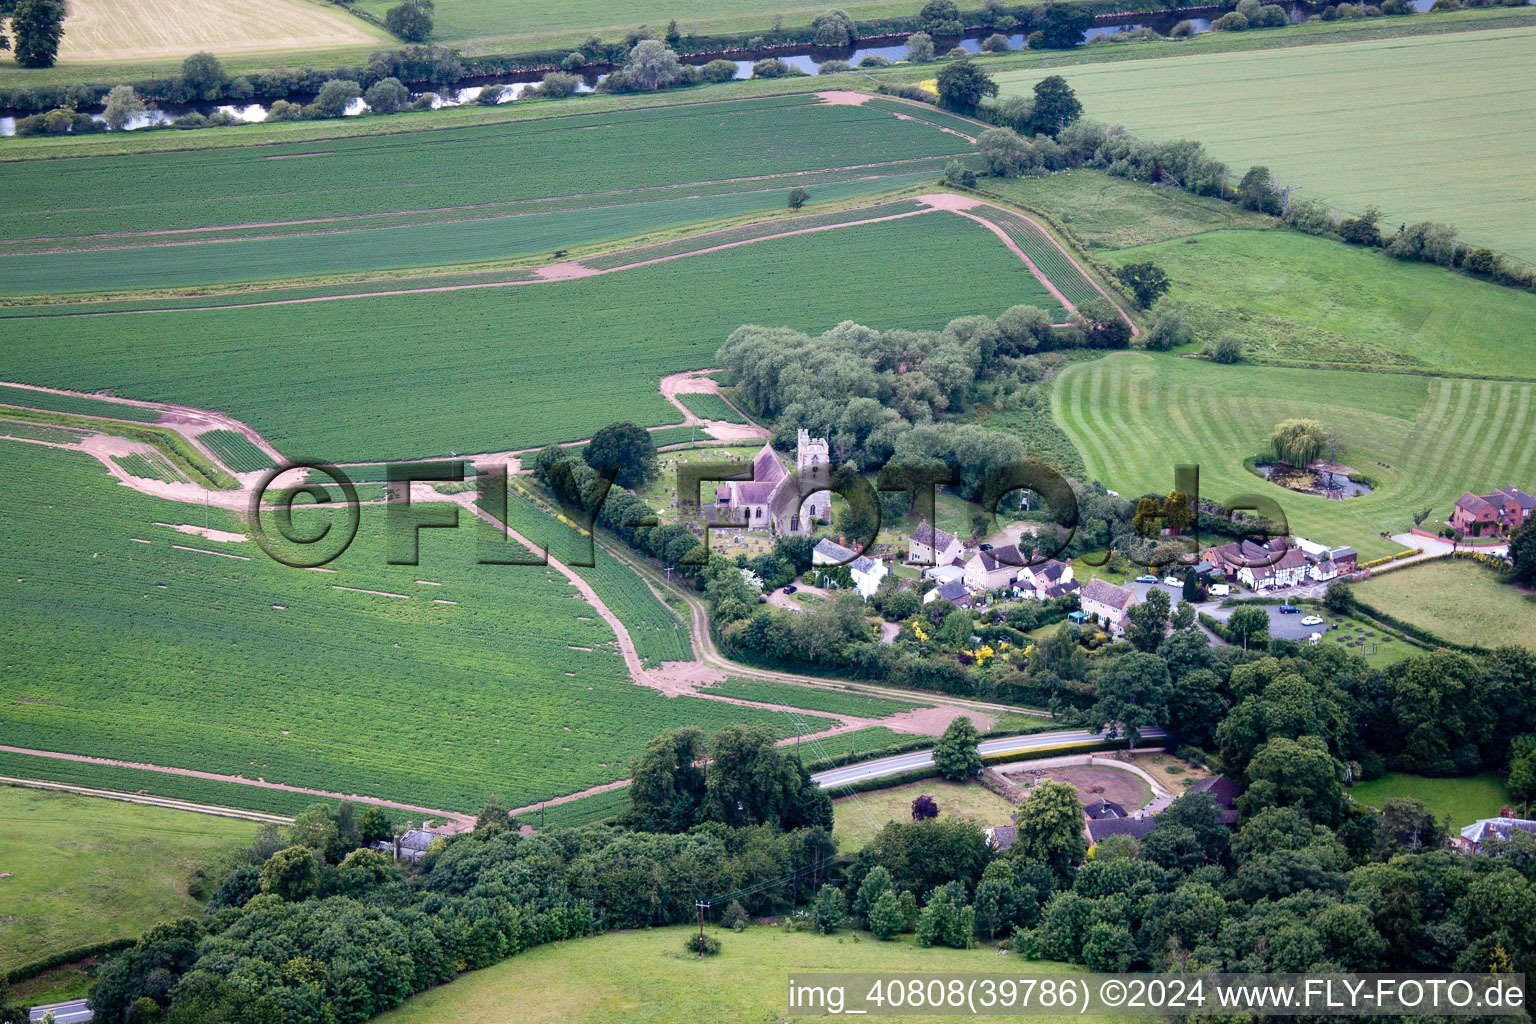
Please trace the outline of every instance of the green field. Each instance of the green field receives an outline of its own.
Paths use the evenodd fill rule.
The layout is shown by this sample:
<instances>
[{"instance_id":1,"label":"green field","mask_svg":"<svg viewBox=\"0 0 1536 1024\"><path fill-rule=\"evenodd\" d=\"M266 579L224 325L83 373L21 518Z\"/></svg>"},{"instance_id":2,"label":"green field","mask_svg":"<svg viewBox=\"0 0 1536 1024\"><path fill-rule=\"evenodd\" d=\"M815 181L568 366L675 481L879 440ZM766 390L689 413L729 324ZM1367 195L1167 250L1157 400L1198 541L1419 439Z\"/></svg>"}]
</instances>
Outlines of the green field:
<instances>
[{"instance_id":1,"label":"green field","mask_svg":"<svg viewBox=\"0 0 1536 1024\"><path fill-rule=\"evenodd\" d=\"M691 412L700 419L741 424L747 423L746 418L716 393L686 393L677 395L678 400Z\"/></svg>"},{"instance_id":2,"label":"green field","mask_svg":"<svg viewBox=\"0 0 1536 1024\"><path fill-rule=\"evenodd\" d=\"M0 385L0 404L72 415L99 417L148 423L155 423L160 417L159 410L84 396L58 394L38 390Z\"/></svg>"},{"instance_id":3,"label":"green field","mask_svg":"<svg viewBox=\"0 0 1536 1024\"><path fill-rule=\"evenodd\" d=\"M834 807L834 835L842 852L853 852L872 841L876 832L890 821L911 822L911 802L920 795L929 795L936 801L941 818L958 818L972 821L982 827L1009 825L1017 807L1005 799L973 782L955 783L939 777L885 789L870 791L836 799Z\"/></svg>"},{"instance_id":4,"label":"green field","mask_svg":"<svg viewBox=\"0 0 1536 1024\"><path fill-rule=\"evenodd\" d=\"M560 575L540 566L476 566L473 530L423 530L420 566L386 566L381 511L366 506L356 542L331 573L294 570L268 560L253 543L221 544L175 534L152 523L203 521L203 509L150 499L117 486L96 462L72 453L10 441L0 445L7 499L0 513L0 536L13 553L0 589L8 684L0 744L240 775L329 791L379 796L452 810L477 808L493 793L515 806L621 778L646 740L666 728L688 722L710 730L729 722L766 722L785 732L782 714L687 697L671 698L629 682L607 626ZM214 510L213 527L240 530L240 521Z\"/></svg>"},{"instance_id":5,"label":"green field","mask_svg":"<svg viewBox=\"0 0 1536 1024\"><path fill-rule=\"evenodd\" d=\"M185 483L187 479L168 459L156 452L120 456L113 456L113 461L126 472L133 476L146 479L174 483Z\"/></svg>"},{"instance_id":6,"label":"green field","mask_svg":"<svg viewBox=\"0 0 1536 1024\"><path fill-rule=\"evenodd\" d=\"M1030 220L1011 212L988 210L987 217L992 218L1074 306L1099 298L1101 294L1090 279L1083 273L1055 242Z\"/></svg>"},{"instance_id":7,"label":"green field","mask_svg":"<svg viewBox=\"0 0 1536 1024\"><path fill-rule=\"evenodd\" d=\"M1153 243L1219 229L1264 228L1277 223L1272 219L1215 198L1198 196L1170 186L1156 186L1090 169L1075 169L1036 178L1025 177L986 180L986 190L1022 204L1045 209L1059 219L1084 246L1091 249L1116 249Z\"/></svg>"},{"instance_id":8,"label":"green field","mask_svg":"<svg viewBox=\"0 0 1536 1024\"><path fill-rule=\"evenodd\" d=\"M1536 261L1536 206L1529 202L1528 170L1536 154L1536 134L1511 127L1536 120L1536 80L1528 73L1536 26L1305 46L1012 71L997 76L1004 95L1025 93L1045 74L1061 73L1079 95L1090 118L1120 123L1153 140L1195 139L1233 168L1235 179L1252 164L1267 164L1281 184L1303 187L1301 194L1354 212L1374 203L1385 211L1384 228L1404 221L1435 220L1457 224L1466 239Z\"/></svg>"},{"instance_id":9,"label":"green field","mask_svg":"<svg viewBox=\"0 0 1536 1024\"><path fill-rule=\"evenodd\" d=\"M1531 364L1528 325L1536 320L1536 294L1491 284L1425 264L1400 262L1384 254L1290 231L1221 231L1103 254L1115 264L1151 260L1164 269L1174 283L1169 295L1190 302L1198 339L1205 343L1228 331L1245 340L1249 359L1410 369L1536 379L1536 369Z\"/></svg>"},{"instance_id":10,"label":"green field","mask_svg":"<svg viewBox=\"0 0 1536 1024\"><path fill-rule=\"evenodd\" d=\"M1508 805L1511 799L1500 776L1492 772L1464 778L1429 778L1407 774L1388 773L1376 780L1360 783L1346 791L1356 805L1382 807L1388 799L1402 797L1416 799L1425 803L1438 818L1450 817L1453 828L1458 829L1479 819L1498 816L1502 807Z\"/></svg>"},{"instance_id":11,"label":"green field","mask_svg":"<svg viewBox=\"0 0 1536 1024\"><path fill-rule=\"evenodd\" d=\"M1365 559L1399 550L1379 533L1406 531L1419 508L1447 509L1463 490L1481 491L1536 477L1536 448L1518 443L1489 443L1470 439L1527 437L1536 414L1536 384L1445 379L1422 376L1219 364L1141 353L1120 353L1065 369L1053 391L1054 417L1081 451L1091 477L1124 494L1167 493L1175 464L1198 463L1202 497L1222 501L1253 492L1278 500L1293 533L1322 542L1355 546ZM1341 432L1348 446L1339 458L1382 482L1374 493L1338 502L1285 490L1243 469L1243 458L1261 453L1276 422L1295 417L1312 417Z\"/></svg>"},{"instance_id":12,"label":"green field","mask_svg":"<svg viewBox=\"0 0 1536 1024\"><path fill-rule=\"evenodd\" d=\"M871 718L880 718L930 706L925 703L913 703L870 696L856 692L780 683L755 679L732 679L699 688L701 692L834 714Z\"/></svg>"},{"instance_id":13,"label":"green field","mask_svg":"<svg viewBox=\"0 0 1536 1024\"><path fill-rule=\"evenodd\" d=\"M1509 584L1487 568L1466 560L1438 560L1373 577L1357 587L1360 598L1376 609L1399 618L1454 643L1492 647L1518 643L1536 650L1536 597Z\"/></svg>"},{"instance_id":14,"label":"green field","mask_svg":"<svg viewBox=\"0 0 1536 1024\"><path fill-rule=\"evenodd\" d=\"M210 450L228 467L238 473L262 471L273 467L275 463L268 455L242 433L232 430L217 430L206 432L198 436L198 441Z\"/></svg>"},{"instance_id":15,"label":"green field","mask_svg":"<svg viewBox=\"0 0 1536 1024\"><path fill-rule=\"evenodd\" d=\"M802 1021L820 1016L801 1012L786 1017L786 978L796 972L962 973L966 974L1049 973L1071 970L1065 964L998 957L993 949L920 948L910 941L877 942L869 934L822 936L755 925L739 933L712 928L723 944L720 956L699 961L683 952L689 927L671 927L610 934L536 948L411 999L400 1008L376 1019L382 1024L424 1024L452 1020L460 1024L575 1024L697 1024L704 1021ZM863 1020L925 1024L953 1023L955 1016L870 1015ZM1050 1020L1015 1015L966 1017L983 1024ZM1082 1017L1093 1024L1102 1024L1104 1018Z\"/></svg>"},{"instance_id":16,"label":"green field","mask_svg":"<svg viewBox=\"0 0 1536 1024\"><path fill-rule=\"evenodd\" d=\"M11 786L0 786L0 812L14 838L0 855L0 911L0 973L78 947L139 935L152 925L200 913L201 905L186 892L192 870L207 867L251 839L258 827L251 822Z\"/></svg>"},{"instance_id":17,"label":"green field","mask_svg":"<svg viewBox=\"0 0 1536 1024\"><path fill-rule=\"evenodd\" d=\"M6 320L0 377L172 401L227 412L253 427L280 449L342 462L514 449L584 437L618 418L649 425L676 422L677 411L658 394L656 381L670 372L709 366L725 336L743 323L783 324L816 333L848 318L879 328L938 328L957 315L998 312L1017 302L1050 303L1027 268L990 231L964 218L934 213L905 219L773 240L608 275L537 285L233 309L148 313L131 317L63 316ZM914 253L947 253L913 274Z\"/></svg>"}]
</instances>

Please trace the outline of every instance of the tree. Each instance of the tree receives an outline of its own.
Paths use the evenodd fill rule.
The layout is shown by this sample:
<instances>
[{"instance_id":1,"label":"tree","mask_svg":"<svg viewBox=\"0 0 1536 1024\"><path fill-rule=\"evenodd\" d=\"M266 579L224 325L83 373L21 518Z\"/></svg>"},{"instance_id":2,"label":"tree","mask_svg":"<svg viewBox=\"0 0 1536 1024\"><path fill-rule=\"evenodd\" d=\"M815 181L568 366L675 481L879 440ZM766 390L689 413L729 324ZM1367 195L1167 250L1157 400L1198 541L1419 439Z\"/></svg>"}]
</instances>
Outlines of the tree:
<instances>
[{"instance_id":1,"label":"tree","mask_svg":"<svg viewBox=\"0 0 1536 1024\"><path fill-rule=\"evenodd\" d=\"M322 116L334 118L343 116L352 103L361 96L361 88L358 82L333 78L322 85L316 98L314 105Z\"/></svg>"},{"instance_id":2,"label":"tree","mask_svg":"<svg viewBox=\"0 0 1536 1024\"><path fill-rule=\"evenodd\" d=\"M1144 309L1152 307L1171 285L1165 272L1150 261L1122 265L1116 269L1115 274L1117 278L1131 288L1139 306Z\"/></svg>"},{"instance_id":3,"label":"tree","mask_svg":"<svg viewBox=\"0 0 1536 1024\"><path fill-rule=\"evenodd\" d=\"M818 892L812 908L812 923L816 934L825 935L836 933L845 923L847 918L847 903L844 892L839 888L829 883L822 886Z\"/></svg>"},{"instance_id":4,"label":"tree","mask_svg":"<svg viewBox=\"0 0 1536 1024\"><path fill-rule=\"evenodd\" d=\"M1181 595L1182 603L1180 607L1201 600L1201 589L1198 576L1194 569L1187 569L1182 578Z\"/></svg>"},{"instance_id":5,"label":"tree","mask_svg":"<svg viewBox=\"0 0 1536 1024\"><path fill-rule=\"evenodd\" d=\"M1173 628L1178 631L1186 631L1192 629L1197 619L1197 614L1193 604L1190 600L1186 599L1176 606L1171 617Z\"/></svg>"},{"instance_id":6,"label":"tree","mask_svg":"<svg viewBox=\"0 0 1536 1024\"><path fill-rule=\"evenodd\" d=\"M944 66L937 75L936 84L940 106L960 114L973 114L983 98L998 95L998 86L987 73L967 59L962 59Z\"/></svg>"},{"instance_id":7,"label":"tree","mask_svg":"<svg viewBox=\"0 0 1536 1024\"><path fill-rule=\"evenodd\" d=\"M1030 120L1032 130L1037 134L1056 138L1063 130L1081 118L1082 107L1073 90L1063 77L1051 74L1034 85L1034 102Z\"/></svg>"},{"instance_id":8,"label":"tree","mask_svg":"<svg viewBox=\"0 0 1536 1024\"><path fill-rule=\"evenodd\" d=\"M322 803L309 804L287 827L287 840L292 845L305 847L321 857L338 861L342 855L340 830L329 805Z\"/></svg>"},{"instance_id":9,"label":"tree","mask_svg":"<svg viewBox=\"0 0 1536 1024\"><path fill-rule=\"evenodd\" d=\"M1064 783L1048 781L1035 786L1019 808L1015 841L1007 852L1013 860L1036 860L1048 866L1059 881L1069 884L1075 868L1085 857L1087 846L1083 833L1083 812L1076 788Z\"/></svg>"},{"instance_id":10,"label":"tree","mask_svg":"<svg viewBox=\"0 0 1536 1024\"><path fill-rule=\"evenodd\" d=\"M1381 234L1378 226L1381 213L1378 208L1370 205L1360 217L1343 219L1338 226L1339 234L1347 243L1374 247L1381 245Z\"/></svg>"},{"instance_id":11,"label":"tree","mask_svg":"<svg viewBox=\"0 0 1536 1024\"><path fill-rule=\"evenodd\" d=\"M622 487L633 489L642 485L655 474L657 465L655 445L650 433L632 422L625 421L612 424L599 430L583 449L582 456L587 465L600 472L614 469L614 482Z\"/></svg>"},{"instance_id":12,"label":"tree","mask_svg":"<svg viewBox=\"0 0 1536 1024\"><path fill-rule=\"evenodd\" d=\"M998 932L1009 930L1013 924L1018 900L1012 864L1005 860L998 860L987 866L976 889L973 904L977 927L987 933L989 939L995 939Z\"/></svg>"},{"instance_id":13,"label":"tree","mask_svg":"<svg viewBox=\"0 0 1536 1024\"><path fill-rule=\"evenodd\" d=\"M907 43L908 49L907 60L913 63L930 63L936 58L932 36L925 32L916 32L908 36Z\"/></svg>"},{"instance_id":14,"label":"tree","mask_svg":"<svg viewBox=\"0 0 1536 1024\"><path fill-rule=\"evenodd\" d=\"M293 846L275 853L262 868L260 878L261 892L274 894L289 902L303 901L318 891L320 878L319 867L314 854L310 849L302 846Z\"/></svg>"},{"instance_id":15,"label":"tree","mask_svg":"<svg viewBox=\"0 0 1536 1024\"><path fill-rule=\"evenodd\" d=\"M1244 208L1277 216L1281 211L1280 199L1268 168L1256 165L1250 168L1241 181L1238 187L1238 204Z\"/></svg>"},{"instance_id":16,"label":"tree","mask_svg":"<svg viewBox=\"0 0 1536 1024\"><path fill-rule=\"evenodd\" d=\"M926 948L936 945L943 945L955 948L969 948L974 930L974 912L972 908L957 906L949 888L945 886L936 889L919 915L916 927L916 935L919 946Z\"/></svg>"},{"instance_id":17,"label":"tree","mask_svg":"<svg viewBox=\"0 0 1536 1024\"><path fill-rule=\"evenodd\" d=\"M1244 349L1243 341L1238 337L1230 333L1226 333L1219 337L1215 344L1206 350L1206 355L1213 361L1220 364L1234 364L1242 361Z\"/></svg>"},{"instance_id":18,"label":"tree","mask_svg":"<svg viewBox=\"0 0 1536 1024\"><path fill-rule=\"evenodd\" d=\"M807 189L800 187L795 187L790 190L788 194L788 208L792 210L798 210L802 208L812 195Z\"/></svg>"},{"instance_id":19,"label":"tree","mask_svg":"<svg viewBox=\"0 0 1536 1024\"><path fill-rule=\"evenodd\" d=\"M476 821L475 832L483 836L506 832L510 829L511 814L495 797L491 797L485 804L477 816Z\"/></svg>"},{"instance_id":20,"label":"tree","mask_svg":"<svg viewBox=\"0 0 1536 1024\"><path fill-rule=\"evenodd\" d=\"M1142 729L1158 725L1167 720L1169 699L1172 686L1166 663L1154 654L1138 652L1112 658L1095 674L1098 699L1088 713L1089 723L1096 729L1108 729L1110 735L1125 735L1135 747ZM1161 640L1161 623L1155 627ZM1162 621L1166 620L1166 595ZM1153 627L1142 626L1149 633Z\"/></svg>"},{"instance_id":21,"label":"tree","mask_svg":"<svg viewBox=\"0 0 1536 1024\"><path fill-rule=\"evenodd\" d=\"M1536 801L1536 734L1517 737L1511 745L1510 751L1509 774L1507 778L1507 786L1511 795L1515 800L1525 803Z\"/></svg>"},{"instance_id":22,"label":"tree","mask_svg":"<svg viewBox=\"0 0 1536 1024\"><path fill-rule=\"evenodd\" d=\"M716 734L705 776L706 793L703 808L705 818L734 826L768 823L781 824L792 811L801 788L801 779L797 766L776 749L776 734L765 724L724 726Z\"/></svg>"},{"instance_id":23,"label":"tree","mask_svg":"<svg viewBox=\"0 0 1536 1024\"><path fill-rule=\"evenodd\" d=\"M981 45L982 52L997 53L1005 53L1010 51L1008 36L999 33L993 33L984 39Z\"/></svg>"},{"instance_id":24,"label":"tree","mask_svg":"<svg viewBox=\"0 0 1536 1024\"><path fill-rule=\"evenodd\" d=\"M432 4L429 0L405 0L405 2L389 9L385 16L385 27L391 32L407 42L420 42L426 40L431 34L433 29Z\"/></svg>"},{"instance_id":25,"label":"tree","mask_svg":"<svg viewBox=\"0 0 1536 1024\"><path fill-rule=\"evenodd\" d=\"M1303 467L1320 457L1324 452L1328 439L1328 432L1320 422L1310 419L1289 419L1279 423L1270 435L1269 444L1274 456L1296 467Z\"/></svg>"},{"instance_id":26,"label":"tree","mask_svg":"<svg viewBox=\"0 0 1536 1024\"><path fill-rule=\"evenodd\" d=\"M940 810L932 796L925 794L921 794L912 801L911 808L911 817L914 822L919 822L929 820L938 816Z\"/></svg>"},{"instance_id":27,"label":"tree","mask_svg":"<svg viewBox=\"0 0 1536 1024\"><path fill-rule=\"evenodd\" d=\"M869 922L875 906L881 897L887 893L893 892L890 873L886 868L877 865L869 870L859 887L852 906L853 915L859 920Z\"/></svg>"},{"instance_id":28,"label":"tree","mask_svg":"<svg viewBox=\"0 0 1536 1024\"><path fill-rule=\"evenodd\" d=\"M1102 296L1079 304L1073 319L1085 333L1088 347L1098 349L1122 348L1126 346L1132 337L1130 326L1111 301Z\"/></svg>"},{"instance_id":29,"label":"tree","mask_svg":"<svg viewBox=\"0 0 1536 1024\"><path fill-rule=\"evenodd\" d=\"M630 790L632 817L639 828L681 833L695 824L705 795L705 771L701 765L705 752L705 735L698 727L684 727L666 732L649 741L640 756L632 761Z\"/></svg>"},{"instance_id":30,"label":"tree","mask_svg":"<svg viewBox=\"0 0 1536 1024\"><path fill-rule=\"evenodd\" d=\"M1049 3L1036 21L1036 28L1039 33L1040 46L1045 48L1068 49L1075 47L1083 42L1086 32L1093 25L1093 15L1079 5L1062 3ZM1035 48L1035 42L1031 38L1030 46Z\"/></svg>"},{"instance_id":31,"label":"tree","mask_svg":"<svg viewBox=\"0 0 1536 1024\"><path fill-rule=\"evenodd\" d=\"M363 97L371 112L379 114L391 114L402 110L410 104L410 92L399 79L394 77L387 77L370 86Z\"/></svg>"},{"instance_id":32,"label":"tree","mask_svg":"<svg viewBox=\"0 0 1536 1024\"><path fill-rule=\"evenodd\" d=\"M1399 853L1440 849L1449 841L1449 834L1430 809L1422 802L1411 798L1402 797L1388 799L1383 806L1377 829L1381 858L1387 860Z\"/></svg>"},{"instance_id":33,"label":"tree","mask_svg":"<svg viewBox=\"0 0 1536 1024\"><path fill-rule=\"evenodd\" d=\"M1536 583L1536 518L1532 518L1512 534L1509 544L1509 556L1513 562L1512 579L1517 582L1527 584Z\"/></svg>"},{"instance_id":34,"label":"tree","mask_svg":"<svg viewBox=\"0 0 1536 1024\"><path fill-rule=\"evenodd\" d=\"M1033 150L1030 143L1010 128L991 128L982 132L977 141L977 149L983 161L986 173L999 177L1009 177L1018 175L1032 164Z\"/></svg>"},{"instance_id":35,"label":"tree","mask_svg":"<svg viewBox=\"0 0 1536 1024\"><path fill-rule=\"evenodd\" d=\"M831 9L815 17L810 25L813 31L813 44L822 47L844 47L853 45L857 37L854 22L847 13L839 9Z\"/></svg>"},{"instance_id":36,"label":"tree","mask_svg":"<svg viewBox=\"0 0 1536 1024\"><path fill-rule=\"evenodd\" d=\"M182 80L193 97L205 100L214 100L220 97L228 80L227 74L220 61L214 54L207 52L198 52L189 56L183 61L181 73Z\"/></svg>"},{"instance_id":37,"label":"tree","mask_svg":"<svg viewBox=\"0 0 1536 1024\"><path fill-rule=\"evenodd\" d=\"M919 16L925 30L932 35L951 37L962 35L966 26L961 19L958 7L954 0L928 0L920 10Z\"/></svg>"},{"instance_id":38,"label":"tree","mask_svg":"<svg viewBox=\"0 0 1536 1024\"><path fill-rule=\"evenodd\" d=\"M1262 607L1245 606L1235 609L1225 625L1235 642L1240 642L1245 650L1249 649L1250 645L1261 646L1268 636L1270 617Z\"/></svg>"},{"instance_id":39,"label":"tree","mask_svg":"<svg viewBox=\"0 0 1536 1024\"><path fill-rule=\"evenodd\" d=\"M9 16L16 62L27 69L53 67L64 32L63 26L67 11L63 0L17 0Z\"/></svg>"},{"instance_id":40,"label":"tree","mask_svg":"<svg viewBox=\"0 0 1536 1024\"><path fill-rule=\"evenodd\" d=\"M871 931L879 941L888 941L910 929L909 917L900 897L894 890L886 889L877 897L868 914L868 922ZM901 894L911 899L910 892Z\"/></svg>"},{"instance_id":41,"label":"tree","mask_svg":"<svg viewBox=\"0 0 1536 1024\"><path fill-rule=\"evenodd\" d=\"M977 747L981 737L970 718L962 715L953 720L933 748L934 763L943 777L957 781L962 780L980 771L983 762Z\"/></svg>"},{"instance_id":42,"label":"tree","mask_svg":"<svg viewBox=\"0 0 1536 1024\"><path fill-rule=\"evenodd\" d=\"M1126 639L1139 651L1149 653L1155 651L1165 635L1172 600L1165 591L1158 587L1148 591L1145 600L1132 606L1127 613L1131 623L1126 632Z\"/></svg>"},{"instance_id":43,"label":"tree","mask_svg":"<svg viewBox=\"0 0 1536 1024\"><path fill-rule=\"evenodd\" d=\"M370 805L365 811L358 825L358 843L367 848L374 843L389 840L393 834L393 826L382 808L376 805Z\"/></svg>"},{"instance_id":44,"label":"tree","mask_svg":"<svg viewBox=\"0 0 1536 1024\"><path fill-rule=\"evenodd\" d=\"M682 77L682 68L676 53L661 42L650 38L638 42L630 52L622 68L623 80L632 88L643 90L654 90L674 84Z\"/></svg>"},{"instance_id":45,"label":"tree","mask_svg":"<svg viewBox=\"0 0 1536 1024\"><path fill-rule=\"evenodd\" d=\"M117 85L108 93L105 103L104 118L109 130L121 131L145 110L145 104L132 87L127 85Z\"/></svg>"},{"instance_id":46,"label":"tree","mask_svg":"<svg viewBox=\"0 0 1536 1024\"><path fill-rule=\"evenodd\" d=\"M1342 816L1344 803L1342 789L1343 767L1330 753L1324 741L1317 736L1305 735L1296 741L1282 736L1270 740L1257 751L1247 766L1249 789L1239 798L1240 810L1245 814L1252 814L1267 807L1288 807L1296 809L1318 824L1334 827Z\"/></svg>"}]
</instances>

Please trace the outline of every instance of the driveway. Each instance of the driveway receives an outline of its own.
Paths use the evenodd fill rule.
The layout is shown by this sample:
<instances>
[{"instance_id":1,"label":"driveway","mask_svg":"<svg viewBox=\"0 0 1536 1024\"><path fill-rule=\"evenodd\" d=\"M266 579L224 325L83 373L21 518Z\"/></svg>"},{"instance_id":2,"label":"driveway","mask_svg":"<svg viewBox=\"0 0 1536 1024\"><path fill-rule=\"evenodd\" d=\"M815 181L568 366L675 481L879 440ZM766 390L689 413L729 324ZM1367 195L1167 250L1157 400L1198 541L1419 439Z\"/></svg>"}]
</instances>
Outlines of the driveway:
<instances>
[{"instance_id":1,"label":"driveway","mask_svg":"<svg viewBox=\"0 0 1536 1024\"><path fill-rule=\"evenodd\" d=\"M1454 550L1483 552L1498 555L1506 555L1508 550L1507 543L1492 545L1453 545L1451 541L1439 538L1428 538L1409 533L1392 535L1390 539L1408 549L1423 547L1423 554L1400 560L1397 564L1411 564L1435 555L1448 555Z\"/></svg>"}]
</instances>

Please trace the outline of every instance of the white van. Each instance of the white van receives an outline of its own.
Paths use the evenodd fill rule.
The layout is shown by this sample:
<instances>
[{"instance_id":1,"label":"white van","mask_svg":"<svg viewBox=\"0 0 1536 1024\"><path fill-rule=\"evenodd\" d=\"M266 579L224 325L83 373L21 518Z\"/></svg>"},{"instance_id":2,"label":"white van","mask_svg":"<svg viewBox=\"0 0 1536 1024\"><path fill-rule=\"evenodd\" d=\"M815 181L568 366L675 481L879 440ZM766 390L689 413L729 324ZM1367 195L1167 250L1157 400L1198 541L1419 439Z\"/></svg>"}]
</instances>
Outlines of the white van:
<instances>
[{"instance_id":1,"label":"white van","mask_svg":"<svg viewBox=\"0 0 1536 1024\"><path fill-rule=\"evenodd\" d=\"M1226 597L1230 595L1231 591L1230 584L1214 584L1209 588L1208 593L1213 597Z\"/></svg>"}]
</instances>

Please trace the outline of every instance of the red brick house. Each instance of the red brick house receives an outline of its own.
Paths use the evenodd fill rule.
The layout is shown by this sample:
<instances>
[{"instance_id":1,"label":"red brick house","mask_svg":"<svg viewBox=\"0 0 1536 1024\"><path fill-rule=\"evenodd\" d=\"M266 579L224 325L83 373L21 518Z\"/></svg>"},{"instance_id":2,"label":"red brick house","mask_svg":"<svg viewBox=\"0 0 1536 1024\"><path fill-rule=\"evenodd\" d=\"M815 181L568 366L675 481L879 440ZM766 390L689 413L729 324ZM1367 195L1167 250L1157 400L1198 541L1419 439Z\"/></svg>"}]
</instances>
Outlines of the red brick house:
<instances>
[{"instance_id":1,"label":"red brick house","mask_svg":"<svg viewBox=\"0 0 1536 1024\"><path fill-rule=\"evenodd\" d=\"M1507 535L1517 529L1527 521L1536 509L1536 499L1515 487L1506 487L1481 496L1468 492L1457 499L1449 524L1462 535L1473 537Z\"/></svg>"}]
</instances>

